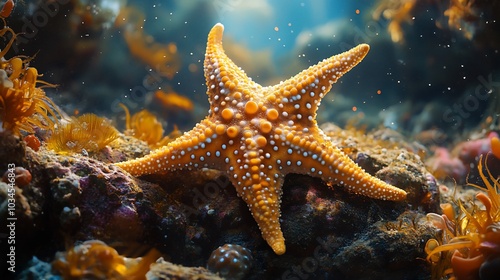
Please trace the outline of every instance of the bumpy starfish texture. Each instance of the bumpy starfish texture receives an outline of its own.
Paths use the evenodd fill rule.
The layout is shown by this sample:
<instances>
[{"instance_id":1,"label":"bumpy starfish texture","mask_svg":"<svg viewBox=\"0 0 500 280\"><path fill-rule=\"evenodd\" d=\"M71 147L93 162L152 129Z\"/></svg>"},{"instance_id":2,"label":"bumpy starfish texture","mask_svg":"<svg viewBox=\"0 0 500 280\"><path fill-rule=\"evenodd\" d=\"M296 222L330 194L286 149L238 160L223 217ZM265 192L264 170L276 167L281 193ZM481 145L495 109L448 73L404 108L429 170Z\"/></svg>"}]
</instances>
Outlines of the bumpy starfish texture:
<instances>
[{"instance_id":1,"label":"bumpy starfish texture","mask_svg":"<svg viewBox=\"0 0 500 280\"><path fill-rule=\"evenodd\" d=\"M254 82L225 55L222 45L223 24L216 24L209 33L204 68L210 105L209 115L191 130L167 145L142 158L116 164L136 177L145 174L162 173L185 169L211 168L225 171L240 196L247 204L265 239L276 254L283 254L285 250L284 237L279 223L282 186L285 175L289 173L305 174L320 178L332 185L343 185L350 192L378 199L398 201L406 199L406 192L368 174L337 148L319 128L315 119L317 109L321 100L329 91L333 83L361 61L369 51L369 45L362 44L348 51L324 60L291 78L274 86L264 87Z\"/></svg>"}]
</instances>

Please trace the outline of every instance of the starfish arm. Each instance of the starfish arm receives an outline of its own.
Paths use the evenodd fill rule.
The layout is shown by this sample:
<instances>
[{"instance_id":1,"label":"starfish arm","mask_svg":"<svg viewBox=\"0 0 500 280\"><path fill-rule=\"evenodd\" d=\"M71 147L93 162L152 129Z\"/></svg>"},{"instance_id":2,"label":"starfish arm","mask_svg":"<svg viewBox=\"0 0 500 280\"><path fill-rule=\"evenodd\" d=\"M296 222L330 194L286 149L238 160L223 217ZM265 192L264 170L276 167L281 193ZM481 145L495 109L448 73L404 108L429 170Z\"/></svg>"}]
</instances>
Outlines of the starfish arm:
<instances>
[{"instance_id":1,"label":"starfish arm","mask_svg":"<svg viewBox=\"0 0 500 280\"><path fill-rule=\"evenodd\" d=\"M322 160L318 163L322 164L324 159L327 168L324 168L327 173L324 172L321 177L324 181L345 186L349 192L356 194L363 195L368 197L382 200L401 201L406 199L407 193L403 190L389 184L369 174L354 162L346 155L330 142L328 143L323 150L319 158Z\"/></svg>"},{"instance_id":2,"label":"starfish arm","mask_svg":"<svg viewBox=\"0 0 500 280\"><path fill-rule=\"evenodd\" d=\"M284 173L293 173L306 174L314 177L318 177L327 182L341 185L346 187L349 192L366 196L372 198L384 200L400 201L405 199L407 195L405 191L389 184L369 174L360 167L341 151L318 129L312 128L305 134L299 130L294 132L285 126L282 130L281 141L281 156L276 156L278 164L280 164Z\"/></svg>"},{"instance_id":3,"label":"starfish arm","mask_svg":"<svg viewBox=\"0 0 500 280\"><path fill-rule=\"evenodd\" d=\"M204 64L204 73L208 90L207 91L211 105L211 112L216 113L227 107L226 100L239 100L243 99L248 100L250 94L255 94L262 91L262 86L252 81L240 67L236 66L234 62L225 54L222 44L224 26L219 23L213 27L209 33Z\"/></svg>"},{"instance_id":4,"label":"starfish arm","mask_svg":"<svg viewBox=\"0 0 500 280\"><path fill-rule=\"evenodd\" d=\"M165 146L156 150L141 158L124 162L116 163L116 165L134 176L139 176L148 174L163 173L171 171L184 169L215 168L221 169L225 167L219 147L223 146L223 136L217 134L215 125L210 121L206 119L195 126L195 128L179 137Z\"/></svg>"},{"instance_id":5,"label":"starfish arm","mask_svg":"<svg viewBox=\"0 0 500 280\"><path fill-rule=\"evenodd\" d=\"M251 124L250 123L233 133L228 127L223 134L227 136L227 141L223 144L224 160L228 164L225 169L227 174L240 197L245 201L260 229L263 237L271 247L276 254L283 254L285 250L284 238L279 223L283 176L275 165L269 162L271 155L266 149L268 148L266 138L260 134L258 129L253 129Z\"/></svg>"},{"instance_id":6,"label":"starfish arm","mask_svg":"<svg viewBox=\"0 0 500 280\"><path fill-rule=\"evenodd\" d=\"M329 92L333 84L342 76L363 60L369 50L369 45L365 44L361 44L343 53L336 55L324 60L281 83L269 88L267 96L267 100L275 104L284 104L283 110L287 112L289 116L288 118L295 123L301 123L305 126L309 126L312 123L316 123L315 119L317 110L322 98Z\"/></svg>"},{"instance_id":7,"label":"starfish arm","mask_svg":"<svg viewBox=\"0 0 500 280\"><path fill-rule=\"evenodd\" d=\"M281 198L282 190L283 175L273 171L278 169L273 167L267 172L262 171L262 169L267 169L271 166L265 167L257 157L251 159L248 167L239 169L240 172L233 172L228 175L236 189L239 196L245 201L251 212L253 217L257 223L263 237L277 255L284 254L286 249L285 244L285 240L279 223Z\"/></svg>"}]
</instances>

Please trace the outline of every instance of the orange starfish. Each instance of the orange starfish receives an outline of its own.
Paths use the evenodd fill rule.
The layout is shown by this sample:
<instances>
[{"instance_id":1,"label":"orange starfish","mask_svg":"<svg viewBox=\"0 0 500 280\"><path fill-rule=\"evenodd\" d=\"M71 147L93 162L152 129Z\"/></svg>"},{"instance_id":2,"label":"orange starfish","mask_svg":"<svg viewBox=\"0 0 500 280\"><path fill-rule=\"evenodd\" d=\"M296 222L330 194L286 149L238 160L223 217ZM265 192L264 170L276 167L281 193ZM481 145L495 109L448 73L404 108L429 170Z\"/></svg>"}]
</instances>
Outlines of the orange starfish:
<instances>
[{"instance_id":1,"label":"orange starfish","mask_svg":"<svg viewBox=\"0 0 500 280\"><path fill-rule=\"evenodd\" d=\"M282 186L285 175L289 173L299 173L321 178L331 184L345 186L349 192L379 199L399 201L406 199L406 192L368 174L338 149L320 129L315 119L318 106L336 80L360 62L370 49L365 43L348 51L324 60L284 82L274 86L264 87L254 82L225 55L222 45L223 25L219 23L215 25L209 33L204 68L211 108L208 116L191 130L167 145L142 158L116 164L120 167L136 176L146 174L169 172L182 169L212 168L225 171L240 196L244 199L260 228L263 237L277 254L283 254L285 250L284 238L279 223Z\"/></svg>"}]
</instances>

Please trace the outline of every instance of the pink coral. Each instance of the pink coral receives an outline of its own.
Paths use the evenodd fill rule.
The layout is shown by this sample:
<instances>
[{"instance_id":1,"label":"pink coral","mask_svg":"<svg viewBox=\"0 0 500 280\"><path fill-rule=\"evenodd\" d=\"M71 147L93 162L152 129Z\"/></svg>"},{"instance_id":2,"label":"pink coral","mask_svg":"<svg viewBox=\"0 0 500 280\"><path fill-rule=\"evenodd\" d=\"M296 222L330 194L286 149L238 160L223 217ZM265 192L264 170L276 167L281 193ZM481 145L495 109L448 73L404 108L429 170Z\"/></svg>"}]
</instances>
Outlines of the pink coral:
<instances>
[{"instance_id":1,"label":"pink coral","mask_svg":"<svg viewBox=\"0 0 500 280\"><path fill-rule=\"evenodd\" d=\"M489 153L500 154L500 140L498 140L498 133L492 131L485 137L479 139L462 142L455 146L451 153L445 148L441 147L435 148L433 156L426 161L426 165L436 178L440 179L453 178L458 183L464 183L466 177L476 165L481 156L485 156Z\"/></svg>"},{"instance_id":2,"label":"pink coral","mask_svg":"<svg viewBox=\"0 0 500 280\"><path fill-rule=\"evenodd\" d=\"M460 183L464 182L467 173L467 169L461 160L457 157L452 156L447 149L442 147L437 147L434 152L434 155L426 161L426 164L429 169L437 179L443 180L450 177L456 181Z\"/></svg>"},{"instance_id":3,"label":"pink coral","mask_svg":"<svg viewBox=\"0 0 500 280\"><path fill-rule=\"evenodd\" d=\"M457 155L458 157L469 170L471 165L476 163L481 155L485 155L492 150L491 147L491 139L499 135L495 132L490 132L486 138L482 138L461 143L454 148L452 152L453 155Z\"/></svg>"}]
</instances>

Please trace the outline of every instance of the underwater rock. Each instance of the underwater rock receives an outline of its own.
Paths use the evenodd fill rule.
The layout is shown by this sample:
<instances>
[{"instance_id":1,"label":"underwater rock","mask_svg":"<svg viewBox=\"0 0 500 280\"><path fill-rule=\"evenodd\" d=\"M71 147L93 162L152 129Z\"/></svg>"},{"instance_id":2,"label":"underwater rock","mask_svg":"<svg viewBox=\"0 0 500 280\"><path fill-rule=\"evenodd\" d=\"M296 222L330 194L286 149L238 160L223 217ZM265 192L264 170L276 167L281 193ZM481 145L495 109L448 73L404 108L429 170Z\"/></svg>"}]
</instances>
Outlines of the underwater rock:
<instances>
[{"instance_id":1,"label":"underwater rock","mask_svg":"<svg viewBox=\"0 0 500 280\"><path fill-rule=\"evenodd\" d=\"M32 176L30 172L22 167L13 167L15 168L11 168L6 172L5 172L2 178L2 181L6 183L10 183L14 184L19 187L23 187L28 185L31 181L32 180Z\"/></svg>"},{"instance_id":2,"label":"underwater rock","mask_svg":"<svg viewBox=\"0 0 500 280\"><path fill-rule=\"evenodd\" d=\"M32 241L32 246L19 253L26 256L25 262L36 256L50 259L67 244L73 244L77 241L98 240L128 248L135 248L140 244L155 248L172 263L195 267L205 267L211 253L223 244L240 244L252 251L254 258L247 279L335 275L346 278L356 278L391 270L394 277L409 277L428 274L425 262L420 262L417 258L426 258L422 247L434 232L419 220L426 212L439 207L437 182L425 169L418 156L399 146L412 146L403 142L391 143L361 132L331 129L326 132L343 150L369 172L407 191L408 199L404 203L369 199L350 194L341 188L329 189L322 180L303 175L291 174L286 177L283 187L282 218L283 231L288 246L287 253L281 257L276 256L261 237L260 231L245 203L239 197L228 179L219 171L207 169L144 176L139 179L130 176L111 164L78 154L59 155L43 147L37 152L27 148L25 168L33 174L33 181L24 188L30 208L36 209L37 227L29 232L25 238L43 235L49 242ZM131 144L113 144L93 156L107 161L135 157L148 152L149 148L143 142L121 136L116 142L127 141ZM186 279L189 272L206 273L200 268L183 268L169 263L154 265L148 275L152 280L177 275L175 279ZM34 251L44 252L43 257ZM65 232L62 239L59 232Z\"/></svg>"},{"instance_id":3,"label":"underwater rock","mask_svg":"<svg viewBox=\"0 0 500 280\"><path fill-rule=\"evenodd\" d=\"M341 188L328 189L323 181L308 176L291 174L285 178L281 220L288 248L284 258L277 258L266 247L259 230L243 201L238 197L234 188L221 172L213 170L146 175L140 178L160 185L184 206L188 226L186 250L191 258L187 261L173 255L171 261L185 265L204 265L198 261L200 255L208 255L219 246L227 243L240 244L250 249L256 257L249 275L251 279L275 277L288 277L301 275L290 269L290 263L299 266L305 261L307 275L313 276L326 275L344 275L340 268L350 261L354 262L360 255L352 253L339 258L341 252L345 254L354 248L349 246L354 242L370 244L377 244L377 253L370 255L369 263L363 271L368 275L391 267L384 259L387 253L394 252L393 263L397 263L394 276L427 275L426 263L415 259L425 257L422 247L433 232L432 228L421 225L419 219L423 213L439 208L437 181L425 168L419 157L399 146L412 146L405 142L387 143L373 136L366 137L363 133L354 133L340 130L333 133L327 133L334 142L339 142L345 153L355 158L366 157L365 162L359 161L367 171L405 189L409 194L407 203L380 201L350 195ZM316 260L315 248L323 248L321 244L326 244ZM386 234L385 223L392 231ZM400 250L411 253L399 254ZM356 276L349 274L347 278Z\"/></svg>"},{"instance_id":4,"label":"underwater rock","mask_svg":"<svg viewBox=\"0 0 500 280\"><path fill-rule=\"evenodd\" d=\"M479 270L479 278L482 280L492 280L497 278L500 273L500 256L499 256L489 258L484 262L483 262Z\"/></svg>"},{"instance_id":5,"label":"underwater rock","mask_svg":"<svg viewBox=\"0 0 500 280\"><path fill-rule=\"evenodd\" d=\"M58 279L58 276L53 275L50 263L45 262L41 260L36 257L34 257L26 264L26 268L21 272L17 278L19 280L43 279Z\"/></svg>"},{"instance_id":6,"label":"underwater rock","mask_svg":"<svg viewBox=\"0 0 500 280\"><path fill-rule=\"evenodd\" d=\"M3 174L8 167L8 164L13 164L16 166L21 166L24 160L24 154L25 146L22 140L12 134L10 131L0 130L0 157L2 160L0 163L0 171Z\"/></svg>"},{"instance_id":7,"label":"underwater rock","mask_svg":"<svg viewBox=\"0 0 500 280\"><path fill-rule=\"evenodd\" d=\"M288 254L283 260L275 260L274 267L283 279L311 277L322 277L340 279L425 279L428 273L425 262L420 260L426 256L421 248L434 233L434 229L426 223L424 215L416 210L392 210L395 206L394 202L383 202L367 199L357 199L342 191L327 190L321 181L312 181L307 177L299 175L288 176L285 185L283 207L283 227L288 246Z\"/></svg>"},{"instance_id":8,"label":"underwater rock","mask_svg":"<svg viewBox=\"0 0 500 280\"><path fill-rule=\"evenodd\" d=\"M426 264L422 262L422 252L414 248L420 248L424 245L424 241L432 237L435 233L433 228L427 222L426 218L422 215L411 211L408 211L401 214L394 222L380 221L368 227L366 233L359 236L349 245L340 250L337 256L338 260L336 263L339 269L347 279L410 279L426 279L428 272L426 272ZM415 274L408 274L411 272Z\"/></svg>"},{"instance_id":9,"label":"underwater rock","mask_svg":"<svg viewBox=\"0 0 500 280\"><path fill-rule=\"evenodd\" d=\"M415 154L420 152L419 147L406 142L403 137L396 132L389 129L384 129L367 133L353 129L349 130L343 130L332 124L327 123L321 126L323 130L330 137L333 142L338 143L338 146L360 166L368 172L392 185L402 188L408 193L407 202L413 207L422 207L425 212L437 211L439 204L439 192L435 179L432 175L426 168L419 155Z\"/></svg>"},{"instance_id":10,"label":"underwater rock","mask_svg":"<svg viewBox=\"0 0 500 280\"><path fill-rule=\"evenodd\" d=\"M107 163L116 162L129 158L141 157L149 153L151 150L146 142L142 141L131 136L120 134L119 138L112 142L108 147L101 150L97 157L99 160Z\"/></svg>"},{"instance_id":11,"label":"underwater rock","mask_svg":"<svg viewBox=\"0 0 500 280\"><path fill-rule=\"evenodd\" d=\"M201 267L185 267L180 265L176 265L166 261L162 259L158 259L157 263L152 264L150 271L146 275L147 280L183 280L187 279L210 280L222 280L223 278L217 276L217 275L210 272L206 269Z\"/></svg>"},{"instance_id":12,"label":"underwater rock","mask_svg":"<svg viewBox=\"0 0 500 280\"><path fill-rule=\"evenodd\" d=\"M144 182L138 182L110 165L91 158L79 155L59 155L42 147L38 153L27 148L24 166L32 175L32 181L21 188L16 187L16 245L17 266L22 266L34 256L45 259L54 257L55 252L74 242L95 239L122 244L126 247L133 247L137 244L145 244L151 247L156 246L177 249L177 244L184 244L185 226L185 219L180 218L183 214L168 197L159 186ZM0 182L0 193L6 193L7 184ZM6 195L0 195L0 206L6 202ZM2 215L7 215L3 206Z\"/></svg>"}]
</instances>

